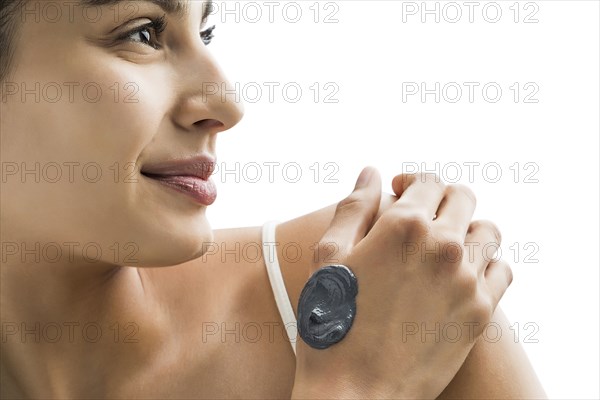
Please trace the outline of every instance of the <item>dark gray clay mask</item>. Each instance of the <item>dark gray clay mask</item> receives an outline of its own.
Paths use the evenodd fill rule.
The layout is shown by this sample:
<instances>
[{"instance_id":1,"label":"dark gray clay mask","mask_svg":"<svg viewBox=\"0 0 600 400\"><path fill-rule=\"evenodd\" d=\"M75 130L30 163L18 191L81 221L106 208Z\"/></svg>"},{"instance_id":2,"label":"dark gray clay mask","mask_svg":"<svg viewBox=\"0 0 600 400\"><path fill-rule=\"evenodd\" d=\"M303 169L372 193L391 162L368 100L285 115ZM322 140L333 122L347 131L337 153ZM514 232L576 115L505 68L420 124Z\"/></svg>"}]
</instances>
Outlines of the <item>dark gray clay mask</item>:
<instances>
[{"instance_id":1,"label":"dark gray clay mask","mask_svg":"<svg viewBox=\"0 0 600 400\"><path fill-rule=\"evenodd\" d=\"M358 291L358 285L356 277L349 268L343 265L330 265L319 269L311 276L301 292L298 307L298 332L300 337L313 348L324 349L342 340L351 328L356 312L356 298Z\"/></svg>"}]
</instances>

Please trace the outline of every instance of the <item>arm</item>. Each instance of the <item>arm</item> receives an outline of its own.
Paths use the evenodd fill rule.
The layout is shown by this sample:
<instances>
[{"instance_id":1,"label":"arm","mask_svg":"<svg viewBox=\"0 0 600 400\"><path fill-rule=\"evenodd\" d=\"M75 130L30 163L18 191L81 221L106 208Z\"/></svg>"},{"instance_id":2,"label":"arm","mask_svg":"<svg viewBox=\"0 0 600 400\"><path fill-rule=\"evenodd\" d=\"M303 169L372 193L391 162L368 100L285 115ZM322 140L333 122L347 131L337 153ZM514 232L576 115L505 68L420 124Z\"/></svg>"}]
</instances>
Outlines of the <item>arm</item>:
<instances>
[{"instance_id":1,"label":"arm","mask_svg":"<svg viewBox=\"0 0 600 400\"><path fill-rule=\"evenodd\" d=\"M443 399L458 398L462 399L471 398L475 399L486 398L513 398L517 399L530 398L547 398L545 393L520 343L515 343L509 329L510 323L498 305L491 321L500 325L503 334L500 340L494 343L480 339L473 348L458 373L438 398ZM308 270L313 252L312 246L319 241L334 215L336 203L320 210L280 224L277 229L278 257L290 299L295 312L300 293L308 277ZM284 255L282 250L286 243L296 243L302 250L302 257L297 260L292 260ZM384 192L378 216L398 198ZM330 256L335 259L335 253Z\"/></svg>"},{"instance_id":2,"label":"arm","mask_svg":"<svg viewBox=\"0 0 600 400\"><path fill-rule=\"evenodd\" d=\"M450 383L437 399L480 399L484 398L505 399L548 399L520 343L515 343L508 319L498 305L491 321L501 326L502 337L495 343L481 339L476 343L458 372Z\"/></svg>"}]
</instances>

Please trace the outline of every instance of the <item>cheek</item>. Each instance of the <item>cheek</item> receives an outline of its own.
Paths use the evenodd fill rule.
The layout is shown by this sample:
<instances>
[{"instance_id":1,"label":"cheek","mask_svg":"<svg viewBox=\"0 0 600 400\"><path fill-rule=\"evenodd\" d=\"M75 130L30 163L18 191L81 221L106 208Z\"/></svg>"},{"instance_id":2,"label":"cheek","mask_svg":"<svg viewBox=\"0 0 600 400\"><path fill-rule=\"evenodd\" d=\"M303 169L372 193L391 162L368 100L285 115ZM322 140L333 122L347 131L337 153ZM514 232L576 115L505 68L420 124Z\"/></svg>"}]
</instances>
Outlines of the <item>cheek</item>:
<instances>
[{"instance_id":1,"label":"cheek","mask_svg":"<svg viewBox=\"0 0 600 400\"><path fill-rule=\"evenodd\" d=\"M23 97L20 93L6 100L2 113L2 160L15 164L16 173L2 180L3 222L19 231L23 239L51 240L61 242L73 241L85 243L94 242L109 256L113 247L133 243L138 261L150 265L173 265L198 255L202 240L210 240L212 233L202 211L189 209L182 205L179 209L169 208L156 199L152 190L144 183L134 167L144 150L161 132L174 129L167 113L173 101L164 71L126 62L113 56L76 60L60 67L41 67L33 71L29 69L14 79L20 86L34 92Z\"/></svg>"},{"instance_id":2,"label":"cheek","mask_svg":"<svg viewBox=\"0 0 600 400\"><path fill-rule=\"evenodd\" d=\"M56 69L44 68L27 75L36 77L17 77L14 81L14 93L3 100L3 125L9 133L3 135L7 145L6 150L17 158L26 160L81 161L111 165L116 162L135 161L145 147L159 132L163 124L168 123L166 116L170 99L161 94L161 86L130 68L118 68L105 65L80 66L81 70L64 68Z\"/></svg>"},{"instance_id":3,"label":"cheek","mask_svg":"<svg viewBox=\"0 0 600 400\"><path fill-rule=\"evenodd\" d=\"M90 66L85 75L78 77L81 87L80 98L69 113L71 122L67 134L82 152L103 163L110 163L128 161L136 161L143 150L159 133L168 122L169 97L161 96L161 86L158 79L154 80L151 73L143 73L138 66L129 66L116 59L113 65L102 65Z\"/></svg>"}]
</instances>

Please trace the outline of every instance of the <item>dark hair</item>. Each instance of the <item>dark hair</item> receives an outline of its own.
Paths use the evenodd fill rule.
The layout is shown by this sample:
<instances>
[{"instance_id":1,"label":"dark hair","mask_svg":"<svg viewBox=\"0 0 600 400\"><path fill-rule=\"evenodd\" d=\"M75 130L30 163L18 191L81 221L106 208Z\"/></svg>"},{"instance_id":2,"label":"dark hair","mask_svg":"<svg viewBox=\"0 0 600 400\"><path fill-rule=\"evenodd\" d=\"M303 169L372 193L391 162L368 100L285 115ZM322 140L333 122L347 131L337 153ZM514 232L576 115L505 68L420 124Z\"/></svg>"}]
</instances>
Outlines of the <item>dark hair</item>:
<instances>
[{"instance_id":1,"label":"dark hair","mask_svg":"<svg viewBox=\"0 0 600 400\"><path fill-rule=\"evenodd\" d=\"M14 50L14 43L18 25L18 11L25 0L0 0L0 82L3 82L7 77L10 70L12 57Z\"/></svg>"}]
</instances>

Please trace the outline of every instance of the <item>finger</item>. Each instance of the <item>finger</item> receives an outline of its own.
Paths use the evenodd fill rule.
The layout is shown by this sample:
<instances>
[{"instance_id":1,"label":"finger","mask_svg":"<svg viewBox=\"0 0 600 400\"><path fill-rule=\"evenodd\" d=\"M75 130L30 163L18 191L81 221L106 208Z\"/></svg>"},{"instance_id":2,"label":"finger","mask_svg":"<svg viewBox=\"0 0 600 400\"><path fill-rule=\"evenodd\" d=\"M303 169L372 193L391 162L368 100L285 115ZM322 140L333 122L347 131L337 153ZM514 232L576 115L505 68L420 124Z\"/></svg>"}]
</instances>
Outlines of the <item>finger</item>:
<instances>
[{"instance_id":1,"label":"finger","mask_svg":"<svg viewBox=\"0 0 600 400\"><path fill-rule=\"evenodd\" d=\"M400 198L392 205L391 209L398 208L416 208L422 210L429 221L433 220L435 214L444 195L445 185L437 175L429 173L419 173L417 174L401 174L393 178L392 183L392 187L395 193Z\"/></svg>"},{"instance_id":2,"label":"finger","mask_svg":"<svg viewBox=\"0 0 600 400\"><path fill-rule=\"evenodd\" d=\"M466 258L470 266L476 269L478 276L482 278L489 263L494 260L494 254L500 246L501 242L501 235L497 226L489 220L478 220L472 222L469 226L465 241L465 246Z\"/></svg>"},{"instance_id":3,"label":"finger","mask_svg":"<svg viewBox=\"0 0 600 400\"><path fill-rule=\"evenodd\" d=\"M321 239L320 246L328 247L329 249L333 246L336 255L336 259L341 258L351 250L359 241L363 239L372 223L378 211L381 199L381 178L377 170L372 167L366 167L360 174L354 189L352 193L346 198L338 203L335 213L330 225Z\"/></svg>"},{"instance_id":4,"label":"finger","mask_svg":"<svg viewBox=\"0 0 600 400\"><path fill-rule=\"evenodd\" d=\"M507 262L502 259L497 261L492 261L487 268L485 272L485 279L495 308L513 280L513 275L512 270Z\"/></svg>"},{"instance_id":5,"label":"finger","mask_svg":"<svg viewBox=\"0 0 600 400\"><path fill-rule=\"evenodd\" d=\"M458 233L461 238L465 238L476 206L476 199L474 194L471 189L464 185L458 184L446 186L444 198L443 198L436 214L436 218L434 221L434 225L440 226Z\"/></svg>"}]
</instances>

